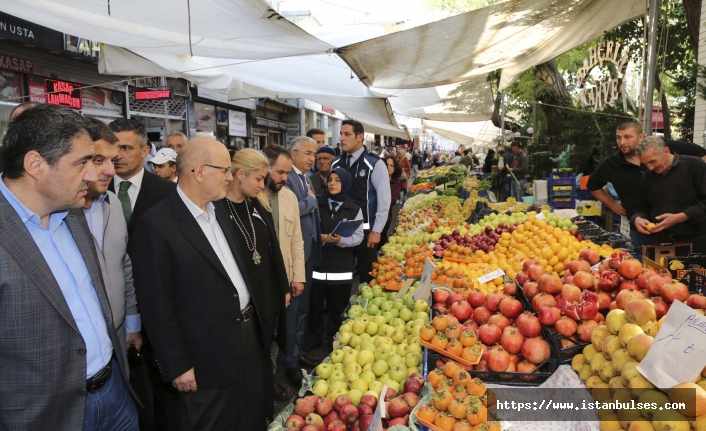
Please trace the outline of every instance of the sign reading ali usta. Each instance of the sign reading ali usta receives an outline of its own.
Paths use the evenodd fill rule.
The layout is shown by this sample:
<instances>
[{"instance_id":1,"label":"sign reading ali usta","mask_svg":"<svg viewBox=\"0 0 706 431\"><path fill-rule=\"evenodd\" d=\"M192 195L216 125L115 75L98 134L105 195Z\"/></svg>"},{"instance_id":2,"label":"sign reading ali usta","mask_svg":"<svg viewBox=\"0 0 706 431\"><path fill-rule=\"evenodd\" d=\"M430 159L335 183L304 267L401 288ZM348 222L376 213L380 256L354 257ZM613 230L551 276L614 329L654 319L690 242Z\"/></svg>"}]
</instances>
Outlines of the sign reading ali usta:
<instances>
[{"instance_id":1,"label":"sign reading ali usta","mask_svg":"<svg viewBox=\"0 0 706 431\"><path fill-rule=\"evenodd\" d=\"M629 46L622 46L619 42L609 41L603 41L590 49L588 58L584 59L583 66L577 72L578 87L580 91L578 98L580 104L584 107L590 107L594 112L602 110L608 105L612 105L623 96L623 80L629 59ZM596 67L601 67L601 77L597 79L591 79L592 82L588 83L591 73ZM616 77L612 77L611 71L606 63L614 63Z\"/></svg>"}]
</instances>

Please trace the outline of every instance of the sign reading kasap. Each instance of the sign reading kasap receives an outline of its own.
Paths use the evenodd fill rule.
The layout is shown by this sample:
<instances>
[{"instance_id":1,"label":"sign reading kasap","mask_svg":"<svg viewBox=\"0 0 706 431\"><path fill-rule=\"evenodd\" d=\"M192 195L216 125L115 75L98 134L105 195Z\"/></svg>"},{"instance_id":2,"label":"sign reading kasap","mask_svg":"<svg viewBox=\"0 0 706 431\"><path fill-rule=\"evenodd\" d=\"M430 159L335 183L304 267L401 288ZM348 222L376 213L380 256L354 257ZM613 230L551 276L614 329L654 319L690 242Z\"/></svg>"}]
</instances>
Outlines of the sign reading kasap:
<instances>
[{"instance_id":1,"label":"sign reading kasap","mask_svg":"<svg viewBox=\"0 0 706 431\"><path fill-rule=\"evenodd\" d=\"M623 96L623 80L629 59L629 46L613 41L603 41L590 49L588 58L584 59L583 66L577 72L578 87L580 91L578 98L579 103L584 107L590 107L594 112L602 110L608 105L612 105ZM601 68L600 78L594 78L591 72L597 67ZM612 63L615 67L614 73L618 76L613 77L607 63Z\"/></svg>"}]
</instances>

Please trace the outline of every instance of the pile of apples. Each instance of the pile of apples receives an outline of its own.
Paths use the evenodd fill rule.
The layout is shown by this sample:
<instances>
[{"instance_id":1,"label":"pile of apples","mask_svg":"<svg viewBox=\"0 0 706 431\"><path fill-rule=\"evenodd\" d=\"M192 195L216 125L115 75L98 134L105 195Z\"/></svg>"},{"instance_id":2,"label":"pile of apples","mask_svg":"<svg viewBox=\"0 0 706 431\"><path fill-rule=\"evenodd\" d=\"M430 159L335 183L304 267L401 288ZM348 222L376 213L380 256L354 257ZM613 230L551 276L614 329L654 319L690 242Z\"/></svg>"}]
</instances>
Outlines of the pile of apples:
<instances>
[{"instance_id":1,"label":"pile of apples","mask_svg":"<svg viewBox=\"0 0 706 431\"><path fill-rule=\"evenodd\" d=\"M517 292L506 286L507 290L484 293L478 289L472 289L464 299L460 292L450 293L443 289L437 289L433 294L436 309L443 312L421 328L419 336L439 349L470 362L477 362L472 369L482 371L531 373L543 362L551 356L550 344L541 337L542 326L538 318L532 312L523 312L522 304L513 295Z\"/></svg>"},{"instance_id":2,"label":"pile of apples","mask_svg":"<svg viewBox=\"0 0 706 431\"><path fill-rule=\"evenodd\" d=\"M706 376L706 367L694 382L686 382L676 386L665 393L658 389L637 370L639 363L645 358L664 319L657 319L655 302L643 298L630 300L625 306L625 310L615 308L607 314L604 324L599 325L592 331L589 344L583 348L583 352L572 359L572 367L597 401L608 403L618 401L622 403L629 403L633 400L642 403L655 403L656 408L614 410L600 409L601 429L648 430L690 430L688 419L702 424L694 429L703 431L706 424L706 381L701 379ZM687 407L678 411L662 408L668 402L676 403L685 402Z\"/></svg>"},{"instance_id":3,"label":"pile of apples","mask_svg":"<svg viewBox=\"0 0 706 431\"><path fill-rule=\"evenodd\" d=\"M441 368L434 369L429 375L429 382L435 391L429 404L422 405L416 413L417 417L446 431L469 431L474 430L501 431L500 422L488 416L488 392L483 382L479 378L474 378L456 362L450 361Z\"/></svg>"}]
</instances>

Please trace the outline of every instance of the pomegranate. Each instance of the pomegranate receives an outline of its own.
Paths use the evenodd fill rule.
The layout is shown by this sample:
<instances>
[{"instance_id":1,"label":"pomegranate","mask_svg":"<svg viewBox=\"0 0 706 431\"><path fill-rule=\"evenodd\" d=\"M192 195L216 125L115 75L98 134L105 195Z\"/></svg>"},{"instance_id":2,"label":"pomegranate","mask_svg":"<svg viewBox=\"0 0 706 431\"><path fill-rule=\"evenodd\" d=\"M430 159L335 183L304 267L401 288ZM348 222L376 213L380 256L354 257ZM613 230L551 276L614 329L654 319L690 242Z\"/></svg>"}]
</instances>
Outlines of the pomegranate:
<instances>
[{"instance_id":1,"label":"pomegranate","mask_svg":"<svg viewBox=\"0 0 706 431\"><path fill-rule=\"evenodd\" d=\"M553 325L558 321L561 316L560 310L557 307L553 306L551 307L545 307L538 311L538 316L540 323L546 326Z\"/></svg>"},{"instance_id":2,"label":"pomegranate","mask_svg":"<svg viewBox=\"0 0 706 431\"><path fill-rule=\"evenodd\" d=\"M466 301L460 301L453 303L450 308L451 313L460 321L464 321L471 317L473 310L470 304Z\"/></svg>"},{"instance_id":3,"label":"pomegranate","mask_svg":"<svg viewBox=\"0 0 706 431\"><path fill-rule=\"evenodd\" d=\"M492 312L490 311L486 308L482 306L480 306L473 311L473 320L474 320L476 324L481 325L487 322L490 317L492 316Z\"/></svg>"},{"instance_id":4,"label":"pomegranate","mask_svg":"<svg viewBox=\"0 0 706 431\"><path fill-rule=\"evenodd\" d=\"M487 324L492 324L497 326L502 330L511 325L510 321L507 317L500 313L496 313L491 316L488 320Z\"/></svg>"},{"instance_id":5,"label":"pomegranate","mask_svg":"<svg viewBox=\"0 0 706 431\"><path fill-rule=\"evenodd\" d=\"M584 290L593 288L594 284L594 276L590 272L584 271L579 271L574 275L572 280L574 285L575 285L581 289Z\"/></svg>"},{"instance_id":6,"label":"pomegranate","mask_svg":"<svg viewBox=\"0 0 706 431\"><path fill-rule=\"evenodd\" d=\"M611 268L610 264L609 259L606 259L602 260L598 267L598 270L601 272L608 270L612 269Z\"/></svg>"},{"instance_id":7,"label":"pomegranate","mask_svg":"<svg viewBox=\"0 0 706 431\"><path fill-rule=\"evenodd\" d=\"M650 278L657 274L656 271L649 269L644 269L641 273L637 278L637 283L640 289L647 289L647 284Z\"/></svg>"},{"instance_id":8,"label":"pomegranate","mask_svg":"<svg viewBox=\"0 0 706 431\"><path fill-rule=\"evenodd\" d=\"M562 316L555 324L555 330L560 334L568 337L572 336L576 333L577 327L577 322L574 320L566 316Z\"/></svg>"},{"instance_id":9,"label":"pomegranate","mask_svg":"<svg viewBox=\"0 0 706 431\"><path fill-rule=\"evenodd\" d=\"M539 293L539 288L537 283L532 281L527 281L522 287L523 291L523 295L528 299L531 300Z\"/></svg>"},{"instance_id":10,"label":"pomegranate","mask_svg":"<svg viewBox=\"0 0 706 431\"><path fill-rule=\"evenodd\" d=\"M547 341L539 337L525 339L521 351L522 355L525 359L535 364L539 364L549 358L551 354L550 347Z\"/></svg>"},{"instance_id":11,"label":"pomegranate","mask_svg":"<svg viewBox=\"0 0 706 431\"><path fill-rule=\"evenodd\" d=\"M545 268L538 264L534 265L533 265L527 269L527 273L530 279L535 282L539 280L546 272Z\"/></svg>"},{"instance_id":12,"label":"pomegranate","mask_svg":"<svg viewBox=\"0 0 706 431\"><path fill-rule=\"evenodd\" d=\"M648 299L652 297L652 295L645 289L641 289L640 291L643 295L644 296Z\"/></svg>"},{"instance_id":13,"label":"pomegranate","mask_svg":"<svg viewBox=\"0 0 706 431\"><path fill-rule=\"evenodd\" d=\"M672 282L671 276L667 276L656 274L648 280L646 287L648 291L652 296L656 296L660 295L660 290L663 285Z\"/></svg>"},{"instance_id":14,"label":"pomegranate","mask_svg":"<svg viewBox=\"0 0 706 431\"><path fill-rule=\"evenodd\" d=\"M605 323L605 317L603 314L599 313L597 313L593 320L600 325Z\"/></svg>"},{"instance_id":15,"label":"pomegranate","mask_svg":"<svg viewBox=\"0 0 706 431\"><path fill-rule=\"evenodd\" d=\"M517 365L521 360L521 358L519 354L510 354L510 360L511 364L513 364Z\"/></svg>"},{"instance_id":16,"label":"pomegranate","mask_svg":"<svg viewBox=\"0 0 706 431\"><path fill-rule=\"evenodd\" d=\"M640 290L638 285L633 281L629 280L623 280L619 287L619 291L628 290L638 291Z\"/></svg>"},{"instance_id":17,"label":"pomegranate","mask_svg":"<svg viewBox=\"0 0 706 431\"><path fill-rule=\"evenodd\" d=\"M585 260L572 260L574 261L569 261L566 266L570 271L572 275L580 271L590 271L591 267L591 265Z\"/></svg>"},{"instance_id":18,"label":"pomegranate","mask_svg":"<svg viewBox=\"0 0 706 431\"><path fill-rule=\"evenodd\" d=\"M523 360L517 364L516 368L518 373L531 373L535 371L537 367L536 366L536 365L531 362L527 360Z\"/></svg>"},{"instance_id":19,"label":"pomegranate","mask_svg":"<svg viewBox=\"0 0 706 431\"><path fill-rule=\"evenodd\" d=\"M487 345L491 345L499 342L502 336L502 330L498 326L493 324L486 323L481 325L478 331L478 334L480 341Z\"/></svg>"},{"instance_id":20,"label":"pomegranate","mask_svg":"<svg viewBox=\"0 0 706 431\"><path fill-rule=\"evenodd\" d=\"M516 325L520 333L524 336L529 338L533 337L537 337L541 332L541 324L538 318L533 314L529 312L524 312L516 321Z\"/></svg>"},{"instance_id":21,"label":"pomegranate","mask_svg":"<svg viewBox=\"0 0 706 431\"><path fill-rule=\"evenodd\" d=\"M485 296L484 305L486 308L492 312L498 311L498 307L500 303L505 297L504 293L500 291L494 291L489 293Z\"/></svg>"},{"instance_id":22,"label":"pomegranate","mask_svg":"<svg viewBox=\"0 0 706 431\"><path fill-rule=\"evenodd\" d=\"M650 300L655 304L655 308L656 318L659 319L664 316L668 312L669 308L669 304L665 301L659 296L658 296L650 298Z\"/></svg>"},{"instance_id":23,"label":"pomegranate","mask_svg":"<svg viewBox=\"0 0 706 431\"><path fill-rule=\"evenodd\" d=\"M615 300L614 300L610 303L609 307L609 311L613 310L614 309L618 308Z\"/></svg>"},{"instance_id":24,"label":"pomegranate","mask_svg":"<svg viewBox=\"0 0 706 431\"><path fill-rule=\"evenodd\" d=\"M521 314L523 310L522 305L517 299L513 298L505 298L500 302L499 309L502 314L507 318L512 319L517 318Z\"/></svg>"},{"instance_id":25,"label":"pomegranate","mask_svg":"<svg viewBox=\"0 0 706 431\"><path fill-rule=\"evenodd\" d=\"M533 259L528 259L523 262L523 271L527 272L531 266L532 266L538 263L538 261Z\"/></svg>"},{"instance_id":26,"label":"pomegranate","mask_svg":"<svg viewBox=\"0 0 706 431\"><path fill-rule=\"evenodd\" d=\"M538 311L545 307L554 306L556 305L556 301L554 297L550 294L545 292L541 292L533 298L532 303L533 308Z\"/></svg>"},{"instance_id":27,"label":"pomegranate","mask_svg":"<svg viewBox=\"0 0 706 431\"><path fill-rule=\"evenodd\" d=\"M682 283L678 282L673 282L663 285L660 289L660 295L666 302L670 304L677 300L684 302L688 299L689 295L687 286Z\"/></svg>"},{"instance_id":28,"label":"pomegranate","mask_svg":"<svg viewBox=\"0 0 706 431\"><path fill-rule=\"evenodd\" d=\"M488 371L487 361L483 359L481 361L472 368L477 371Z\"/></svg>"},{"instance_id":29,"label":"pomegranate","mask_svg":"<svg viewBox=\"0 0 706 431\"><path fill-rule=\"evenodd\" d=\"M622 277L626 279L633 280L637 278L641 274L642 270L642 266L640 262L636 259L630 258L626 258L620 262L618 268L618 272Z\"/></svg>"},{"instance_id":30,"label":"pomegranate","mask_svg":"<svg viewBox=\"0 0 706 431\"><path fill-rule=\"evenodd\" d=\"M706 310L706 297L701 294L691 294L686 301L686 305L694 309L699 309Z\"/></svg>"},{"instance_id":31,"label":"pomegranate","mask_svg":"<svg viewBox=\"0 0 706 431\"><path fill-rule=\"evenodd\" d=\"M502 347L509 353L514 354L521 352L522 345L525 339L516 328L511 327L507 327L505 331L503 331L500 342Z\"/></svg>"},{"instance_id":32,"label":"pomegranate","mask_svg":"<svg viewBox=\"0 0 706 431\"><path fill-rule=\"evenodd\" d=\"M591 334L594 328L598 326L598 323L594 320L583 320L577 325L576 333L581 341L586 343L590 342Z\"/></svg>"},{"instance_id":33,"label":"pomegranate","mask_svg":"<svg viewBox=\"0 0 706 431\"><path fill-rule=\"evenodd\" d=\"M487 357L488 368L493 371L498 372L502 372L507 370L510 365L510 359L509 354L503 347L495 346L489 350Z\"/></svg>"},{"instance_id":34,"label":"pomegranate","mask_svg":"<svg viewBox=\"0 0 706 431\"><path fill-rule=\"evenodd\" d=\"M647 299L641 300L633 300L627 303L625 307L625 316L627 317L627 321L641 326L650 321L655 321L656 317L655 304L651 301Z\"/></svg>"},{"instance_id":35,"label":"pomegranate","mask_svg":"<svg viewBox=\"0 0 706 431\"><path fill-rule=\"evenodd\" d=\"M603 310L608 309L609 305L612 300L609 294L603 291L598 291L600 292L596 292L599 302L599 310Z\"/></svg>"},{"instance_id":36,"label":"pomegranate","mask_svg":"<svg viewBox=\"0 0 706 431\"><path fill-rule=\"evenodd\" d=\"M474 309L483 306L485 298L485 294L479 289L475 288L470 291L468 295L467 300Z\"/></svg>"},{"instance_id":37,"label":"pomegranate","mask_svg":"<svg viewBox=\"0 0 706 431\"><path fill-rule=\"evenodd\" d=\"M438 290L434 291L433 298L435 303L445 303L451 293L444 289L436 289Z\"/></svg>"},{"instance_id":38,"label":"pomegranate","mask_svg":"<svg viewBox=\"0 0 706 431\"><path fill-rule=\"evenodd\" d=\"M615 271L611 270L608 270L601 272L600 277L598 281L598 289L607 292L616 289L619 285L621 281L619 274Z\"/></svg>"},{"instance_id":39,"label":"pomegranate","mask_svg":"<svg viewBox=\"0 0 706 431\"><path fill-rule=\"evenodd\" d=\"M600 262L600 255L595 250L585 249L586 250L581 250L579 254L579 258L586 261L592 266Z\"/></svg>"},{"instance_id":40,"label":"pomegranate","mask_svg":"<svg viewBox=\"0 0 706 431\"><path fill-rule=\"evenodd\" d=\"M447 298L447 304L449 307L453 304L459 301L463 301L464 300L463 295L460 291L455 291L451 293L450 293L448 297Z\"/></svg>"},{"instance_id":41,"label":"pomegranate","mask_svg":"<svg viewBox=\"0 0 706 431\"><path fill-rule=\"evenodd\" d=\"M525 282L529 280L529 278L528 274L524 271L517 272L516 279L519 284L520 285L524 285Z\"/></svg>"},{"instance_id":42,"label":"pomegranate","mask_svg":"<svg viewBox=\"0 0 706 431\"><path fill-rule=\"evenodd\" d=\"M566 284L573 284L573 275L567 275L565 271L563 278L563 283Z\"/></svg>"},{"instance_id":43,"label":"pomegranate","mask_svg":"<svg viewBox=\"0 0 706 431\"><path fill-rule=\"evenodd\" d=\"M503 288L503 292L506 296L507 295L513 296L517 294L518 289L517 285L515 281L511 281L511 282L506 283Z\"/></svg>"},{"instance_id":44,"label":"pomegranate","mask_svg":"<svg viewBox=\"0 0 706 431\"><path fill-rule=\"evenodd\" d=\"M563 284L562 288L560 293L561 297L578 301L581 295L581 289L575 285L571 284Z\"/></svg>"},{"instance_id":45,"label":"pomegranate","mask_svg":"<svg viewBox=\"0 0 706 431\"><path fill-rule=\"evenodd\" d=\"M645 299L643 294L636 290L623 290L618 293L615 300L617 308L624 309L626 304L630 301L634 299Z\"/></svg>"},{"instance_id":46,"label":"pomegranate","mask_svg":"<svg viewBox=\"0 0 706 431\"><path fill-rule=\"evenodd\" d=\"M562 281L558 276L550 274L545 274L540 277L538 283L539 291L548 293L553 295L559 293L562 287Z\"/></svg>"},{"instance_id":47,"label":"pomegranate","mask_svg":"<svg viewBox=\"0 0 706 431\"><path fill-rule=\"evenodd\" d=\"M593 319L598 313L599 308L598 307L599 302L598 298L595 293L587 290L583 292L577 306L577 311L580 319Z\"/></svg>"}]
</instances>

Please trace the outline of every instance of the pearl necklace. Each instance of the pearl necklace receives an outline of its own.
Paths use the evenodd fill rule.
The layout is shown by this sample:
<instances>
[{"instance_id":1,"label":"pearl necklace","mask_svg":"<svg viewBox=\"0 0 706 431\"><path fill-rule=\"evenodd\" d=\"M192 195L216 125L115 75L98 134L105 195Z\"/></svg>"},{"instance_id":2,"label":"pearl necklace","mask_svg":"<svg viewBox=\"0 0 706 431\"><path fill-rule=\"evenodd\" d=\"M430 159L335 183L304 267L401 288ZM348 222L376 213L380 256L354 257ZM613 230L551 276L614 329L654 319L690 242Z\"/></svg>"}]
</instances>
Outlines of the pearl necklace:
<instances>
[{"instance_id":1,"label":"pearl necklace","mask_svg":"<svg viewBox=\"0 0 706 431\"><path fill-rule=\"evenodd\" d=\"M230 217L234 222L241 232L246 242L247 249L253 252L252 259L257 266L261 261L261 256L256 249L256 235L254 226L249 209L248 203L248 199L246 196L245 201L246 210L252 230L253 235L252 239L246 231L244 224L235 210L233 203L227 198L226 199L230 214Z\"/></svg>"}]
</instances>

